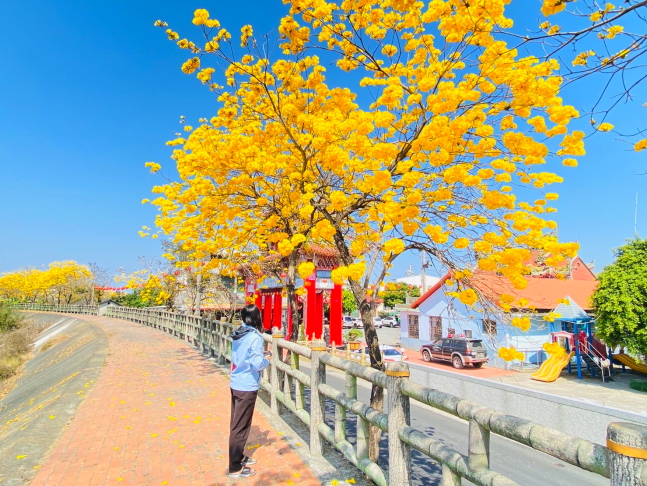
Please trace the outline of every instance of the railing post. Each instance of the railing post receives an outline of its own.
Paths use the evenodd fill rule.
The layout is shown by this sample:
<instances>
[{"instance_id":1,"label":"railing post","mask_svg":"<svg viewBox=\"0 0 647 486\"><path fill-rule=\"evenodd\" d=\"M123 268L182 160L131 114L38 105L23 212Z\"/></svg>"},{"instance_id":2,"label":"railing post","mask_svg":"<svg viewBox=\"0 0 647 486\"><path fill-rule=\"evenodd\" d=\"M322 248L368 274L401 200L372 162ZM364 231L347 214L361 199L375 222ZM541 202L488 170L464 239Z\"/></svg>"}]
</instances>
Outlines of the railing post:
<instances>
[{"instance_id":1,"label":"railing post","mask_svg":"<svg viewBox=\"0 0 647 486\"><path fill-rule=\"evenodd\" d=\"M473 418L469 422L469 435L468 458L468 465L470 469L474 470L482 468L489 468L490 454L489 450L490 440L490 431L482 427Z\"/></svg>"},{"instance_id":2,"label":"railing post","mask_svg":"<svg viewBox=\"0 0 647 486\"><path fill-rule=\"evenodd\" d=\"M356 443L356 452L358 461L369 457L369 422L357 414L356 433L357 438ZM347 372L346 375L346 396L349 398L357 399L357 377Z\"/></svg>"},{"instance_id":3,"label":"railing post","mask_svg":"<svg viewBox=\"0 0 647 486\"><path fill-rule=\"evenodd\" d=\"M290 381L293 381L295 385L295 406L297 410L303 410L305 407L305 389L304 384L299 381L298 379L294 379L290 377ZM291 352L291 368L294 370L300 370L300 355L294 352Z\"/></svg>"},{"instance_id":4,"label":"railing post","mask_svg":"<svg viewBox=\"0 0 647 486\"><path fill-rule=\"evenodd\" d=\"M449 466L445 464L442 464L442 471L441 486L461 486L461 478L458 474L451 470Z\"/></svg>"},{"instance_id":5,"label":"railing post","mask_svg":"<svg viewBox=\"0 0 647 486\"><path fill-rule=\"evenodd\" d=\"M279 372L277 364L282 358L279 354L278 339L282 339L283 335L281 330L277 328L272 328L272 339L271 350L272 352L270 382L271 392L270 401L272 414L280 415L283 411L277 397L277 393L280 389Z\"/></svg>"},{"instance_id":6,"label":"railing post","mask_svg":"<svg viewBox=\"0 0 647 486\"><path fill-rule=\"evenodd\" d=\"M347 417L346 410L341 404L335 403L335 418L334 439L336 443L338 443L346 439L346 419ZM355 378L349 371L345 371L345 392L347 396L349 391L353 394L353 389L352 378Z\"/></svg>"},{"instance_id":7,"label":"railing post","mask_svg":"<svg viewBox=\"0 0 647 486\"><path fill-rule=\"evenodd\" d=\"M219 354L218 360L219 364L223 365L227 363L226 362L227 342L225 338L225 330L226 328L222 320L218 321L217 328L217 336L219 344L218 354Z\"/></svg>"},{"instance_id":8,"label":"railing post","mask_svg":"<svg viewBox=\"0 0 647 486\"><path fill-rule=\"evenodd\" d=\"M607 446L609 450L609 462L610 482L611 486L647 485L647 427L638 424L613 422L608 425L607 432Z\"/></svg>"},{"instance_id":9,"label":"railing post","mask_svg":"<svg viewBox=\"0 0 647 486\"><path fill-rule=\"evenodd\" d=\"M402 380L410 376L408 364L404 362L389 362L386 367L388 406L388 419L389 485L393 486L408 485L411 467L411 453L410 446L402 441L399 436L399 432L410 424L410 406L409 397L405 396L401 391Z\"/></svg>"},{"instance_id":10,"label":"railing post","mask_svg":"<svg viewBox=\"0 0 647 486\"><path fill-rule=\"evenodd\" d=\"M325 383L325 364L320 361L321 354L326 351L325 345L315 345L311 347L311 379L310 402L310 453L317 457L323 455L323 444L321 436L318 429L318 425L324 422L324 410L325 400L320 396L318 388L319 384Z\"/></svg>"}]
</instances>

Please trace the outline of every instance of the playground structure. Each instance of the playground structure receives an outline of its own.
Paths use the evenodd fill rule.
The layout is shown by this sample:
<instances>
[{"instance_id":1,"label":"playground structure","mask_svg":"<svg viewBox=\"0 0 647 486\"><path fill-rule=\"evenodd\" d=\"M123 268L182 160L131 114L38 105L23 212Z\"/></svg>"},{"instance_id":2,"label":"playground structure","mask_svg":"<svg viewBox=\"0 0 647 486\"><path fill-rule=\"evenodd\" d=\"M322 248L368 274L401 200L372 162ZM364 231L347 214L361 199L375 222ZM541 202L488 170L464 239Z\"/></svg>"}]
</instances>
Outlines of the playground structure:
<instances>
[{"instance_id":1,"label":"playground structure","mask_svg":"<svg viewBox=\"0 0 647 486\"><path fill-rule=\"evenodd\" d=\"M564 353L553 353L550 357L531 378L538 381L554 382L560 375L565 366L569 374L572 373L572 358L575 357L575 361L578 379L583 379L583 365L585 365L592 377L600 376L603 382L610 378L612 361L593 345L592 325L594 321L589 318L575 321L566 321L572 328L574 332L560 331L550 333L552 342L557 344L564 349ZM576 334L579 328L581 334ZM585 339L580 338L585 335ZM634 362L635 366L640 366Z\"/></svg>"},{"instance_id":2,"label":"playground structure","mask_svg":"<svg viewBox=\"0 0 647 486\"><path fill-rule=\"evenodd\" d=\"M574 355L574 351L569 353L565 352L562 355L556 354L551 355L549 359L543 363L540 369L530 377L534 380L548 382L554 382L559 376L564 367L568 365Z\"/></svg>"},{"instance_id":3,"label":"playground structure","mask_svg":"<svg viewBox=\"0 0 647 486\"><path fill-rule=\"evenodd\" d=\"M322 339L324 332L323 320L324 304L329 304L329 327L330 345L342 346L343 342L342 333L342 285L333 283L330 272L339 265L336 252L330 248L312 245L306 250L299 251L299 262L312 262L315 266L313 273L305 279L296 278L295 289L305 289L305 296L297 295L297 302L300 314L303 319L306 340ZM253 265L241 267L238 272L245 278L245 294L247 302L253 302L261 310L264 330L275 328L283 330L288 337L292 332L293 324L292 308L288 305L283 306L286 276L285 269L287 262L282 259L275 259L273 255L258 262L264 275L251 271Z\"/></svg>"},{"instance_id":4,"label":"playground structure","mask_svg":"<svg viewBox=\"0 0 647 486\"><path fill-rule=\"evenodd\" d=\"M641 364L635 361L635 359L625 353L613 354L610 351L609 356L609 360L613 361L614 360L620 363L623 367L626 366L637 372L647 374L647 365Z\"/></svg>"}]
</instances>

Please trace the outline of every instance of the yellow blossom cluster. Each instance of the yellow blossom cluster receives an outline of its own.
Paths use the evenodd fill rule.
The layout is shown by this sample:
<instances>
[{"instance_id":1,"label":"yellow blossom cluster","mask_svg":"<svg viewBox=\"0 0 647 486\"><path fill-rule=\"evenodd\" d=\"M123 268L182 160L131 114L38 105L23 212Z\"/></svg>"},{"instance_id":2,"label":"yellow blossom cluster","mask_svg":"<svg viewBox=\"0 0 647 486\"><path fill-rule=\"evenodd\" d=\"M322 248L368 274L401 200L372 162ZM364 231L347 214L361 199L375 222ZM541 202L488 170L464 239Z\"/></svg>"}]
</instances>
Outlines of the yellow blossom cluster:
<instances>
[{"instance_id":1,"label":"yellow blossom cluster","mask_svg":"<svg viewBox=\"0 0 647 486\"><path fill-rule=\"evenodd\" d=\"M300 264L298 268L298 272L301 278L305 280L306 279L311 276L315 269L315 265L311 262L304 262Z\"/></svg>"},{"instance_id":2,"label":"yellow blossom cluster","mask_svg":"<svg viewBox=\"0 0 647 486\"><path fill-rule=\"evenodd\" d=\"M511 324L519 329L523 332L525 332L529 330L531 326L530 318L526 316L522 316L524 317L514 317L511 322Z\"/></svg>"},{"instance_id":3,"label":"yellow blossom cluster","mask_svg":"<svg viewBox=\"0 0 647 486\"><path fill-rule=\"evenodd\" d=\"M357 262L359 263L354 263L347 266L341 266L333 270L331 274L331 277L334 282L338 284L342 284L345 279L352 279L357 281L361 279L364 275L366 270L366 266L364 262Z\"/></svg>"},{"instance_id":4,"label":"yellow blossom cluster","mask_svg":"<svg viewBox=\"0 0 647 486\"><path fill-rule=\"evenodd\" d=\"M553 343L545 343L543 344L543 348L546 352L552 356L560 357L564 355L565 353L565 349L558 344L560 343L555 342Z\"/></svg>"},{"instance_id":5,"label":"yellow blossom cluster","mask_svg":"<svg viewBox=\"0 0 647 486\"><path fill-rule=\"evenodd\" d=\"M639 151L643 150L647 148L647 139L643 139L634 144L634 149L635 151Z\"/></svg>"},{"instance_id":6,"label":"yellow blossom cluster","mask_svg":"<svg viewBox=\"0 0 647 486\"><path fill-rule=\"evenodd\" d=\"M510 346L509 348L503 347L498 348L498 356L504 360L504 361L508 362L516 360L520 360L520 361L524 359L524 354L516 350L514 347Z\"/></svg>"}]
</instances>

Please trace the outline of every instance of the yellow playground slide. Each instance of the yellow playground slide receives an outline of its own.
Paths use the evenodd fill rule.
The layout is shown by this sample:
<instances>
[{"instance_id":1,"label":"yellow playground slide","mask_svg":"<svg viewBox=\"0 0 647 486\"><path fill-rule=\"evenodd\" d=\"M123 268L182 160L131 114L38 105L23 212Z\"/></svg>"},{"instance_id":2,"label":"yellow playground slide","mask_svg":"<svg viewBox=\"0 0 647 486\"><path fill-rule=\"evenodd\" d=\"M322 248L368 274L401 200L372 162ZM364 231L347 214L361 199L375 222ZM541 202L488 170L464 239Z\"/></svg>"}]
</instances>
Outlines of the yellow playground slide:
<instances>
[{"instance_id":1,"label":"yellow playground slide","mask_svg":"<svg viewBox=\"0 0 647 486\"><path fill-rule=\"evenodd\" d=\"M562 370L569 362L575 353L571 352L572 353L564 353L560 356L554 355L550 355L547 361L544 362L538 371L530 376L534 380L548 382L553 382L558 378Z\"/></svg>"},{"instance_id":2,"label":"yellow playground slide","mask_svg":"<svg viewBox=\"0 0 647 486\"><path fill-rule=\"evenodd\" d=\"M647 365L644 365L637 362L629 355L622 353L624 354L614 354L612 358L618 361L636 371L647 374Z\"/></svg>"}]
</instances>

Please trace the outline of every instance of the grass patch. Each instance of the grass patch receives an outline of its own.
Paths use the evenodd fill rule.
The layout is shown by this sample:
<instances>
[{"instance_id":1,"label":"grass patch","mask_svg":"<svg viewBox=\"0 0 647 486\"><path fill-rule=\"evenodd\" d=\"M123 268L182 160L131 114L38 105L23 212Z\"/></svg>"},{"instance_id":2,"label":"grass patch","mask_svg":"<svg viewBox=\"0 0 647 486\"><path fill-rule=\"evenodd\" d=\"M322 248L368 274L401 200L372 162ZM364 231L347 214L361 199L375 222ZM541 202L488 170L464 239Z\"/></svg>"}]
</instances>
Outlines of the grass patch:
<instances>
[{"instance_id":1,"label":"grass patch","mask_svg":"<svg viewBox=\"0 0 647 486\"><path fill-rule=\"evenodd\" d=\"M40 352L44 352L54 347L58 344L68 339L71 336L69 336L65 334L60 334L45 342L40 349Z\"/></svg>"},{"instance_id":2,"label":"grass patch","mask_svg":"<svg viewBox=\"0 0 647 486\"><path fill-rule=\"evenodd\" d=\"M630 383L630 387L633 389L644 392L647 392L647 381L632 380Z\"/></svg>"},{"instance_id":3,"label":"grass patch","mask_svg":"<svg viewBox=\"0 0 647 486\"><path fill-rule=\"evenodd\" d=\"M3 313L4 309L0 306L0 319L5 318L3 332L0 332L0 381L6 380L18 374L22 364L28 360L31 350L31 344L38 335L44 328L45 324L37 324L24 320L21 315L17 318L11 317L7 318L8 313Z\"/></svg>"},{"instance_id":4,"label":"grass patch","mask_svg":"<svg viewBox=\"0 0 647 486\"><path fill-rule=\"evenodd\" d=\"M22 356L4 356L0 358L0 380L5 380L15 375L18 371L24 360Z\"/></svg>"}]
</instances>

